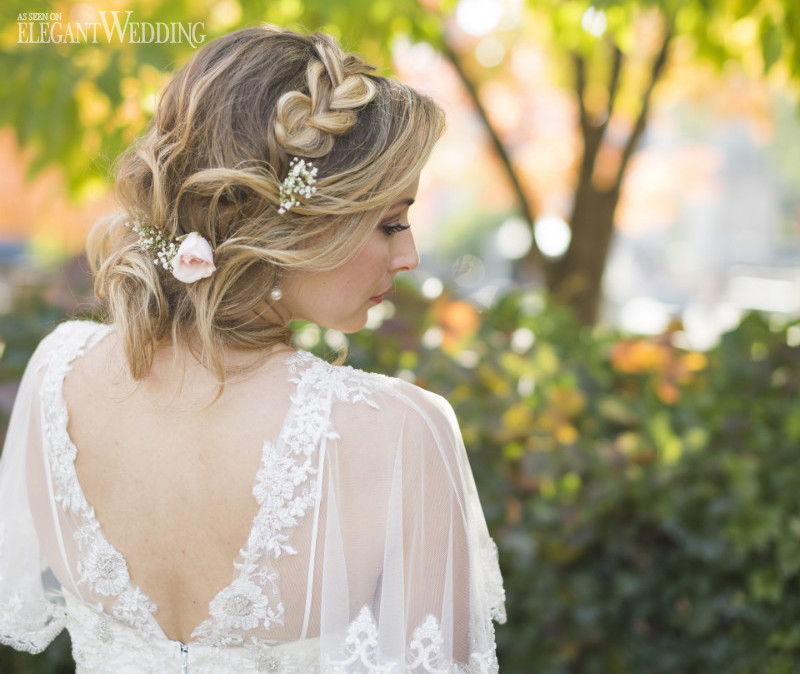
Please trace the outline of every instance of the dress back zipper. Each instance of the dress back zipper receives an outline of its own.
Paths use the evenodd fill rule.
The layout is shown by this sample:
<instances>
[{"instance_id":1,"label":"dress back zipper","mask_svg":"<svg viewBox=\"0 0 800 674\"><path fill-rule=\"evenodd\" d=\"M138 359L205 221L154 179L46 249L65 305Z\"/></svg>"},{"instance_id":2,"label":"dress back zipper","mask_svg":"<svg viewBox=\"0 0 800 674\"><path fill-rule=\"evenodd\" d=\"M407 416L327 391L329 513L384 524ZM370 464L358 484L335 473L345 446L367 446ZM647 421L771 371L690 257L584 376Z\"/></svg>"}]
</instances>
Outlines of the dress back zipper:
<instances>
[{"instance_id":1,"label":"dress back zipper","mask_svg":"<svg viewBox=\"0 0 800 674\"><path fill-rule=\"evenodd\" d=\"M188 674L188 647L185 643L180 643L181 661L181 674Z\"/></svg>"}]
</instances>

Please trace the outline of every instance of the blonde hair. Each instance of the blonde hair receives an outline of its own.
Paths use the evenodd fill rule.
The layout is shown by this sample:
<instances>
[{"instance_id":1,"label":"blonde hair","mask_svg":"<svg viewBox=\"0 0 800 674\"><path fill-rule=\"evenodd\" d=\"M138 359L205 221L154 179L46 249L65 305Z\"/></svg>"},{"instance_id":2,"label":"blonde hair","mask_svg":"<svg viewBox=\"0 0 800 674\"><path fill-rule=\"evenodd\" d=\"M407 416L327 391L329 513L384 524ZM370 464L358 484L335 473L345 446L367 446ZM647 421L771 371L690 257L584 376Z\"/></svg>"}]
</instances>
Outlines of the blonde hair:
<instances>
[{"instance_id":1,"label":"blonde hair","mask_svg":"<svg viewBox=\"0 0 800 674\"><path fill-rule=\"evenodd\" d=\"M443 128L443 112L433 101L401 83L377 75L358 55L344 53L334 39L324 34L304 35L270 25L240 30L214 40L197 52L166 86L148 130L117 164L116 191L124 212L97 222L90 234L86 250L95 275L95 294L106 301L110 318L116 324L133 378L141 379L149 372L156 347L165 339L185 342L222 384L225 379L224 353L228 348L255 351L292 340L289 327L265 320L258 312L286 270L323 271L339 267L357 253L374 229L375 222L419 174ZM196 231L214 247L215 274L191 284L180 282L153 261L153 254L137 244L138 236L125 224L136 219L158 229L167 240ZM318 171L317 193L283 215L279 214L280 186L293 156L313 159Z\"/></svg>"}]
</instances>

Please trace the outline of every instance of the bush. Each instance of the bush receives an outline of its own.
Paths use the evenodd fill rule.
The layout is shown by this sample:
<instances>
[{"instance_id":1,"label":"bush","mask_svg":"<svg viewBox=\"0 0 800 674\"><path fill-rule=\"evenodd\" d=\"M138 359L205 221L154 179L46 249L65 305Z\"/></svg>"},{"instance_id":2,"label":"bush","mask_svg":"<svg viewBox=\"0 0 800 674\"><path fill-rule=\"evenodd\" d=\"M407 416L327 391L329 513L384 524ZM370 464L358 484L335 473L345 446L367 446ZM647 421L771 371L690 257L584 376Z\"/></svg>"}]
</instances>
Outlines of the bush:
<instances>
[{"instance_id":1,"label":"bush","mask_svg":"<svg viewBox=\"0 0 800 674\"><path fill-rule=\"evenodd\" d=\"M750 315L709 353L690 353L673 346L679 326L655 340L630 338L605 330L580 328L566 310L547 305L536 293L513 292L482 313L465 302L444 297L431 302L404 286L393 295L397 311L378 327L349 337L349 362L357 367L407 377L447 397L458 414L489 525L500 551L507 592L508 624L496 630L503 674L685 673L780 674L800 667L800 488L800 465L794 453L800 434L800 409L794 404L800 383L800 352L793 346L800 326L772 326L760 315ZM4 361L29 353L43 331L19 329L33 324L16 317L18 341L8 341ZM300 330L300 342L320 354L331 355L323 334L308 325ZM53 654L36 659L39 669L7 669L8 653L0 649L1 671L59 672ZM10 336L8 318L0 322L0 335ZM53 317L40 312L48 326Z\"/></svg>"},{"instance_id":2,"label":"bush","mask_svg":"<svg viewBox=\"0 0 800 674\"><path fill-rule=\"evenodd\" d=\"M499 546L506 585L509 622L497 632L502 672L550 674L729 672L744 674L796 671L800 665L800 597L800 468L796 447L800 432L800 410L795 403L800 383L800 351L787 344L797 338L798 326L771 327L761 315L750 315L714 349L706 354L686 352L672 345L679 326L657 339L632 339L607 331L581 329L565 310L547 306L535 295L513 292L480 316L445 328L441 348L429 350L400 335L391 322L374 337L360 334L351 341L351 358L365 365L401 362L418 373L418 382L448 397L459 416L489 525ZM412 328L417 333L446 322L454 303L442 298L425 311L401 312L422 318ZM387 343L398 353L386 354Z\"/></svg>"}]
</instances>

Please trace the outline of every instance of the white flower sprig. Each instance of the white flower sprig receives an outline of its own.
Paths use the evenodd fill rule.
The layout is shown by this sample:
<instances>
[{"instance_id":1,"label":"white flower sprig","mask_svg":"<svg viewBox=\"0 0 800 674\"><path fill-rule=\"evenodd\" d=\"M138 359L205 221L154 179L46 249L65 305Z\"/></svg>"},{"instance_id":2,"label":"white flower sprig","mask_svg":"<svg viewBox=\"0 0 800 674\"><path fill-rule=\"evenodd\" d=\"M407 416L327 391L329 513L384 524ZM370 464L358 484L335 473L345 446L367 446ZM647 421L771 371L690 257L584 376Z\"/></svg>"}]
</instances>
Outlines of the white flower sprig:
<instances>
[{"instance_id":1,"label":"white flower sprig","mask_svg":"<svg viewBox=\"0 0 800 674\"><path fill-rule=\"evenodd\" d=\"M144 249L155 253L156 257L153 261L156 265L160 264L166 271L171 271L174 277L185 283L192 283L202 278L208 278L216 269L214 262L213 249L208 241L196 232L181 235L173 240L167 240L157 228L144 224L137 219L132 223L126 223L139 237L138 244Z\"/></svg>"},{"instance_id":2,"label":"white flower sprig","mask_svg":"<svg viewBox=\"0 0 800 674\"><path fill-rule=\"evenodd\" d=\"M180 238L173 241L165 239L162 233L156 228L145 224L137 219L133 223L129 222L125 223L139 236L138 242L139 246L146 250L156 253L156 258L153 260L154 264L160 264L166 270L171 271L173 261L177 253Z\"/></svg>"},{"instance_id":3,"label":"white flower sprig","mask_svg":"<svg viewBox=\"0 0 800 674\"><path fill-rule=\"evenodd\" d=\"M290 162L288 174L280 186L280 206L278 210L279 214L284 214L294 206L299 205L298 196L309 198L316 190L316 178L318 170L311 162L296 157Z\"/></svg>"}]
</instances>

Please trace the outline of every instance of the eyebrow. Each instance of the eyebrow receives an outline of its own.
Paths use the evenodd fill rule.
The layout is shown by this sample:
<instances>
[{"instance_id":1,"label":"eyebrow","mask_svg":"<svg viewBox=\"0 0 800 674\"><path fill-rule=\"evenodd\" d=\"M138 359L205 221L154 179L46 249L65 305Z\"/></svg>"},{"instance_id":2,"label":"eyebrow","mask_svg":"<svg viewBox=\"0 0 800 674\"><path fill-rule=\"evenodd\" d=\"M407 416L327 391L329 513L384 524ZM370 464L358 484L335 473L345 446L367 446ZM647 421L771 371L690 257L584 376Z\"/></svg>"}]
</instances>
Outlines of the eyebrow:
<instances>
[{"instance_id":1,"label":"eyebrow","mask_svg":"<svg viewBox=\"0 0 800 674\"><path fill-rule=\"evenodd\" d=\"M403 200L392 205L391 210L404 207L409 207L415 203L415 199L411 198L407 198Z\"/></svg>"},{"instance_id":2,"label":"eyebrow","mask_svg":"<svg viewBox=\"0 0 800 674\"><path fill-rule=\"evenodd\" d=\"M411 198L407 198L394 204L390 207L386 213L385 217L390 219L398 216L400 211L407 207L409 207L415 203L415 199Z\"/></svg>"}]
</instances>

